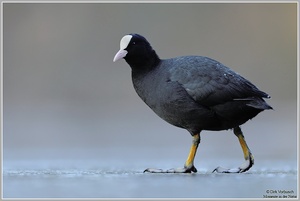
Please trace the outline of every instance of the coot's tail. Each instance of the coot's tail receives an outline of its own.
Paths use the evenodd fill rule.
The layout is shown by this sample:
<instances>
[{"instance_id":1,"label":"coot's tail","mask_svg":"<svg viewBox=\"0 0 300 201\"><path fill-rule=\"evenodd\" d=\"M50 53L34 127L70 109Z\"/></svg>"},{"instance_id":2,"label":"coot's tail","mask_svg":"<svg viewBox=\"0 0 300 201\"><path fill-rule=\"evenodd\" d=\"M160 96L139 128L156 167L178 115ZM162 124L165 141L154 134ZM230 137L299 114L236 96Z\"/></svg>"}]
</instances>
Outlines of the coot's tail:
<instances>
[{"instance_id":1,"label":"coot's tail","mask_svg":"<svg viewBox=\"0 0 300 201\"><path fill-rule=\"evenodd\" d=\"M263 98L257 97L250 97L248 98L240 99L236 99L234 100L247 101L248 103L246 105L254 108L262 110L266 110L273 109L270 105L265 102ZM270 98L270 97L268 94L266 98Z\"/></svg>"}]
</instances>

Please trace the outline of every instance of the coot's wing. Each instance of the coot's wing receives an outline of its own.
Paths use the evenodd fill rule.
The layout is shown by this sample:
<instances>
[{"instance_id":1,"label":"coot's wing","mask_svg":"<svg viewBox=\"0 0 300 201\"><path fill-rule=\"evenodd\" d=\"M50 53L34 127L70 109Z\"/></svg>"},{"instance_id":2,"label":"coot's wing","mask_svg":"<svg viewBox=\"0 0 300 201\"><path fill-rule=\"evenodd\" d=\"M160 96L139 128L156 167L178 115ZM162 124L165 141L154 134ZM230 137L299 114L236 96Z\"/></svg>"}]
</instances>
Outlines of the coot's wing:
<instances>
[{"instance_id":1,"label":"coot's wing","mask_svg":"<svg viewBox=\"0 0 300 201\"><path fill-rule=\"evenodd\" d=\"M228 101L236 100L241 99L245 100L251 98L269 98L268 94L261 91L255 86L247 80L227 67L220 63L212 59L206 57L194 56L190 56L186 57L176 58L170 63L172 63L172 68L170 68L170 80L178 82L196 102L209 107L215 105L224 103Z\"/></svg>"}]
</instances>

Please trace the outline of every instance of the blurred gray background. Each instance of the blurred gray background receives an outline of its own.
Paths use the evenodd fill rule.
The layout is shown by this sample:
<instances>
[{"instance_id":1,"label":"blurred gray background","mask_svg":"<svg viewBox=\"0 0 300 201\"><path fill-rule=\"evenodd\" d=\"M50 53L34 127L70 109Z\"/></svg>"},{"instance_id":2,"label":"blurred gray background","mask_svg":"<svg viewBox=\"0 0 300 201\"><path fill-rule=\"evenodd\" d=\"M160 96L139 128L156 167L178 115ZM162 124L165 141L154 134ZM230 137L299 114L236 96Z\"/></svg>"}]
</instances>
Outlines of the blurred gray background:
<instances>
[{"instance_id":1,"label":"blurred gray background","mask_svg":"<svg viewBox=\"0 0 300 201\"><path fill-rule=\"evenodd\" d=\"M256 171L266 168L276 170L289 169L296 170L297 160L297 103L297 10L296 3L171 3L16 3L4 3L3 8L4 59L3 74L4 93L3 166L4 170L28 168L94 168L123 169L141 171L148 166L167 169L184 165L192 139L188 132L170 125L159 118L139 99L132 86L130 68L124 60L115 63L111 61L119 48L119 41L127 33L138 33L146 37L161 58L167 58L184 55L203 55L218 60L251 81L260 89L271 95L272 99L266 100L275 110L264 112L242 126L247 142L257 162L251 170ZM237 139L230 130L218 132L202 131L202 140L195 161L195 165L199 171L210 171L219 165L236 166L243 162L243 155Z\"/></svg>"}]
</instances>

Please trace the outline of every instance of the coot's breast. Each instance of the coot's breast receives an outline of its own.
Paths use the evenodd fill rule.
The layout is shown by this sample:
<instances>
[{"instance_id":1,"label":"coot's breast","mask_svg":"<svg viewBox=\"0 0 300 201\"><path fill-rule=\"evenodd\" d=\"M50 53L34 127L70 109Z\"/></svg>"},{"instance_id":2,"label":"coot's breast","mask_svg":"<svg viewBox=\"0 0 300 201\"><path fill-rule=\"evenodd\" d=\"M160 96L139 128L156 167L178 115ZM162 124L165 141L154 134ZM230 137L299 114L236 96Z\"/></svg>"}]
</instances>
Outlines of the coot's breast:
<instances>
[{"instance_id":1,"label":"coot's breast","mask_svg":"<svg viewBox=\"0 0 300 201\"><path fill-rule=\"evenodd\" d=\"M180 84L169 79L170 75L166 69L162 70L159 68L166 68L163 66L159 66L146 74L138 74L132 73L132 77L133 85L137 93L142 100L160 117L169 123L175 126L187 129L187 130L192 131L213 128L213 130L220 130L221 128L217 129L215 128L219 127L218 119L216 119L213 111L196 103L193 99Z\"/></svg>"}]
</instances>

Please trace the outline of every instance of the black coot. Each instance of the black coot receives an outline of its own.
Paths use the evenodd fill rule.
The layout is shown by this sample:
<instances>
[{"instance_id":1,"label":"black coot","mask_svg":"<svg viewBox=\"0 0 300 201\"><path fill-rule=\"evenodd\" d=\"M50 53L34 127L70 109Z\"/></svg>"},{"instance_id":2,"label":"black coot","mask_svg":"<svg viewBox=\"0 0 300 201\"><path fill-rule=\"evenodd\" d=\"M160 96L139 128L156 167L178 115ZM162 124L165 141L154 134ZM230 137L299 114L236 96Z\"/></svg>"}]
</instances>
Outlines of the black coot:
<instances>
[{"instance_id":1,"label":"black coot","mask_svg":"<svg viewBox=\"0 0 300 201\"><path fill-rule=\"evenodd\" d=\"M211 130L215 131L231 129L238 138L244 154L245 163L239 167L230 169L218 167L213 171L225 173L238 173L248 171L254 163L253 155L247 145L242 132L239 126L255 116L264 110L273 108L265 102L263 98L271 98L268 94L259 90L256 86L238 74L219 62L207 57L199 56L185 56L168 59L160 59L147 40L142 36L138 34L130 34L124 36L120 42L120 49L112 61L116 61L122 58L129 64L132 70L132 79L135 90L142 100L159 116L166 121L175 126L188 130L193 137L193 142L187 159L183 168L172 169L164 171L160 169L147 168L144 172L161 173L185 173L198 172L194 165L194 159L200 140L200 132L203 130Z\"/></svg>"}]
</instances>

